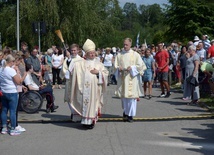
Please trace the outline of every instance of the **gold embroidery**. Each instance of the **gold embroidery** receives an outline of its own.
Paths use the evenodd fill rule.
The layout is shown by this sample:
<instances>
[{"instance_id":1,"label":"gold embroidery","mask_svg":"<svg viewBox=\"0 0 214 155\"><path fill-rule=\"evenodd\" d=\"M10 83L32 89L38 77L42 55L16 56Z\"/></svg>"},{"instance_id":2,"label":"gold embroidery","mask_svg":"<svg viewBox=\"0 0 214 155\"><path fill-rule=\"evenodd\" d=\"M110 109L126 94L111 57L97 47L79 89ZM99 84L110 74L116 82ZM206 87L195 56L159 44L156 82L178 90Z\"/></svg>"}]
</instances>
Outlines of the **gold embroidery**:
<instances>
[{"instance_id":1,"label":"gold embroidery","mask_svg":"<svg viewBox=\"0 0 214 155\"><path fill-rule=\"evenodd\" d=\"M91 71L92 70L92 66L90 65L86 67L87 69L87 70Z\"/></svg>"},{"instance_id":2,"label":"gold embroidery","mask_svg":"<svg viewBox=\"0 0 214 155\"><path fill-rule=\"evenodd\" d=\"M85 86L87 89L90 85L91 84L87 81L85 84Z\"/></svg>"},{"instance_id":3,"label":"gold embroidery","mask_svg":"<svg viewBox=\"0 0 214 155\"><path fill-rule=\"evenodd\" d=\"M89 99L87 98L82 102L86 105L89 103Z\"/></svg>"}]
</instances>

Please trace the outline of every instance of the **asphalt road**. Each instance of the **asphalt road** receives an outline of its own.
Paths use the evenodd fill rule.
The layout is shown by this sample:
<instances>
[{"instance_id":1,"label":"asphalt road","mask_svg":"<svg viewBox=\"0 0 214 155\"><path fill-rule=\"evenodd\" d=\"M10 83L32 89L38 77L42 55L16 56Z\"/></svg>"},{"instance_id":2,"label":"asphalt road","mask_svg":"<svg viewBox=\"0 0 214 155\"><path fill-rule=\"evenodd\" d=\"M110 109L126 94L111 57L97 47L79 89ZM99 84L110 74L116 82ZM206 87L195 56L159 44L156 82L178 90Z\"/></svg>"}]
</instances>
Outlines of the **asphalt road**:
<instances>
[{"instance_id":1,"label":"asphalt road","mask_svg":"<svg viewBox=\"0 0 214 155\"><path fill-rule=\"evenodd\" d=\"M0 155L72 155L137 155L141 154L146 155L152 155L156 154L161 155L200 155L198 154L210 155L214 153L214 122L211 116L213 114L198 106L187 106L185 101L181 100L182 96L181 92L173 90L170 98L160 98L156 97L160 94L159 88L155 88L153 93L154 97L149 100L141 98L138 104L137 115L134 122L130 123L121 121L122 111L120 100L114 96L115 85L110 85L104 99L105 103L102 112L102 116L93 130L87 130L78 123L72 123L70 120L70 112L68 106L63 101L64 89L55 89L54 92L56 100L56 104L60 106L55 113L47 114L45 112L45 104L40 112L35 114L27 114L20 111L19 120L21 126L25 127L27 131L18 136L0 135Z\"/></svg>"}]
</instances>

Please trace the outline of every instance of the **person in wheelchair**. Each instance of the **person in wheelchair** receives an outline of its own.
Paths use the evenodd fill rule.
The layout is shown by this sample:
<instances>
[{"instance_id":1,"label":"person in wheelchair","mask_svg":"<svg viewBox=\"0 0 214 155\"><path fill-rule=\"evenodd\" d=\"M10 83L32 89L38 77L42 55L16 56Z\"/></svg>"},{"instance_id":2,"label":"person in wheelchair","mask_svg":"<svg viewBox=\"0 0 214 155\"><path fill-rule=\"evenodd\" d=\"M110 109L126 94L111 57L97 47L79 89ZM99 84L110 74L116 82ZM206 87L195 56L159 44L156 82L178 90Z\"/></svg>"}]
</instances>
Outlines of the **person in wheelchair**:
<instances>
[{"instance_id":1,"label":"person in wheelchair","mask_svg":"<svg viewBox=\"0 0 214 155\"><path fill-rule=\"evenodd\" d=\"M33 69L32 65L28 64L26 64L26 69L27 75L24 81L25 85L27 86L29 90L33 90L37 91L40 95L46 95L47 104L46 105L46 109L47 113L51 112L55 112L53 111L59 107L55 105L54 106L53 95L53 90L51 85L43 85L39 86L34 82L32 77L31 75L33 71Z\"/></svg>"}]
</instances>

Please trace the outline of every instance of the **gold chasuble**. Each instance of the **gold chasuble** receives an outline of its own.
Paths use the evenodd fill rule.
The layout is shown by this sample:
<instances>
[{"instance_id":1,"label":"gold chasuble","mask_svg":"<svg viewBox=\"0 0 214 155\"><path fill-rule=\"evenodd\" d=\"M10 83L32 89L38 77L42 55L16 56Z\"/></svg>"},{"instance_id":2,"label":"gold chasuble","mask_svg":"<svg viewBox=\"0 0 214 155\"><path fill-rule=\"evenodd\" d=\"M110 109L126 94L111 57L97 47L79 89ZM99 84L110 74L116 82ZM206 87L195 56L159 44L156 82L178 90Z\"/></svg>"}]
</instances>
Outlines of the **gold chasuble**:
<instances>
[{"instance_id":1,"label":"gold chasuble","mask_svg":"<svg viewBox=\"0 0 214 155\"><path fill-rule=\"evenodd\" d=\"M117 71L115 72L119 75L116 75L118 79L117 82L118 87L117 88L115 92L115 95L121 98L139 98L139 97L141 94L139 87L142 87L140 81L139 76L142 76L146 67L140 55L136 52L130 49L129 51L124 51L124 50L116 56L114 66ZM136 71L140 73L135 76L132 76L130 71L125 70L130 66L135 66ZM123 70L119 72L118 69L120 67L124 68L123 69Z\"/></svg>"},{"instance_id":2,"label":"gold chasuble","mask_svg":"<svg viewBox=\"0 0 214 155\"><path fill-rule=\"evenodd\" d=\"M71 64L70 68L71 74L71 95L70 100L71 106L81 117L81 123L84 124L90 124L95 123L98 119L98 115L101 111L101 107L103 106L103 94L106 88L108 81L107 83L108 72L107 70L102 63L94 59L94 60L78 60ZM94 69L94 68L100 71L98 75L96 75L89 72Z\"/></svg>"}]
</instances>

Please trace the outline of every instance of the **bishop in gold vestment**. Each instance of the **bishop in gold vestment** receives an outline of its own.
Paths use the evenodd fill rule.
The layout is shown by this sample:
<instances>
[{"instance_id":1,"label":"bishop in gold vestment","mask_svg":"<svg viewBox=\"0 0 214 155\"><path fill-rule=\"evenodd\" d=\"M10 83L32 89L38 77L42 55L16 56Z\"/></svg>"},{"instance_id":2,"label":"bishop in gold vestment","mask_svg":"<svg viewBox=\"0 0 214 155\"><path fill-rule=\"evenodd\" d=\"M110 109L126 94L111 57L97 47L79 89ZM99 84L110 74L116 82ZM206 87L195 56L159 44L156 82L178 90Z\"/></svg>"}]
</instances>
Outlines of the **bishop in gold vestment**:
<instances>
[{"instance_id":1,"label":"bishop in gold vestment","mask_svg":"<svg viewBox=\"0 0 214 155\"><path fill-rule=\"evenodd\" d=\"M115 59L115 65L117 81L118 86L116 92L115 90L115 95L121 98L122 102L123 114L124 120L127 121L132 122L133 120L133 116L137 115L136 114L137 101L136 100L140 95L141 93L139 87L143 87L140 84L139 76L142 76L146 67L140 55L136 52L131 49L131 44L132 42L130 38L126 38L124 41L124 48L121 53L118 54Z\"/></svg>"},{"instance_id":2,"label":"bishop in gold vestment","mask_svg":"<svg viewBox=\"0 0 214 155\"><path fill-rule=\"evenodd\" d=\"M71 96L70 101L71 107L75 110L78 115L73 115L73 120L76 121L80 120L82 124L89 128L93 128L96 122L101 111L101 107L103 106L103 94L105 91L108 81L107 82L108 72L106 68L105 68L103 64L95 59L95 45L91 40L87 39L87 40L83 46L83 48L86 53L86 60L78 60L73 63L70 64L69 69L71 73L72 78L71 85Z\"/></svg>"}]
</instances>

